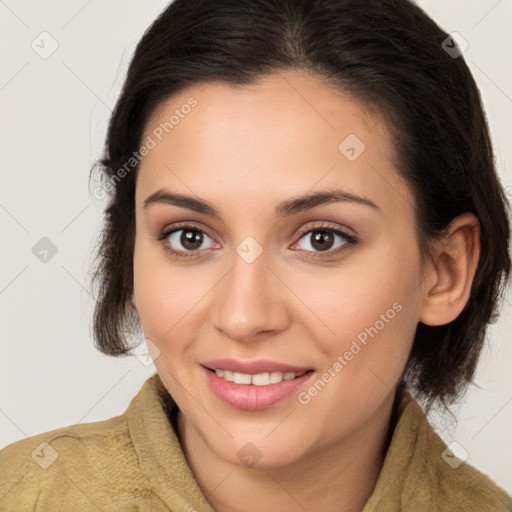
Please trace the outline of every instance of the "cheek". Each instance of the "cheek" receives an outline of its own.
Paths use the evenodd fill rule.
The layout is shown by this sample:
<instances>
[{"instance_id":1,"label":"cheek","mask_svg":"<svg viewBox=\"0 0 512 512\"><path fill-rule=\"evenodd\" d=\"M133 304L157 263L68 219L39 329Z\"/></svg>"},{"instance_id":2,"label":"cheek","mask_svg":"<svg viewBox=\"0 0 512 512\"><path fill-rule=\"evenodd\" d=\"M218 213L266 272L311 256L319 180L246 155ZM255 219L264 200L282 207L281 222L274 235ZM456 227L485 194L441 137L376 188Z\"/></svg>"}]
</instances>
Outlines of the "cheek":
<instances>
[{"instance_id":1,"label":"cheek","mask_svg":"<svg viewBox=\"0 0 512 512\"><path fill-rule=\"evenodd\" d=\"M343 347L343 340L348 340L376 323L383 314L386 327L391 324L401 324L404 317L414 315L416 298L414 292L418 284L419 260L414 248L395 248L391 245L382 243L353 257L346 264L342 262L337 269L314 269L310 271L307 279L298 275L292 279L297 295L312 314L304 315L310 327L314 329L319 336L314 339L328 341L327 346L336 346ZM400 318L399 322L390 322L396 318ZM398 309L403 310L397 314Z\"/></svg>"},{"instance_id":2,"label":"cheek","mask_svg":"<svg viewBox=\"0 0 512 512\"><path fill-rule=\"evenodd\" d=\"M323 354L324 366L321 371L337 377L331 379L335 383L331 388L333 402L342 401L345 407L356 395L362 400L385 395L399 380L407 362L419 316L419 296L418 292L419 258L414 245L400 247L382 244L366 256L353 259L350 265L336 273L331 271L322 278L315 277L310 280L315 286L301 291L303 297L307 297L307 306L316 316L308 315L312 339ZM355 394L347 390L359 391Z\"/></svg>"},{"instance_id":3,"label":"cheek","mask_svg":"<svg viewBox=\"0 0 512 512\"><path fill-rule=\"evenodd\" d=\"M178 321L180 312L180 305L184 305L187 288L183 289L183 284L176 279L176 272L171 272L170 266L166 264L156 250L143 240L136 240L134 255L134 293L139 314L146 337L151 339L162 340L165 334Z\"/></svg>"},{"instance_id":4,"label":"cheek","mask_svg":"<svg viewBox=\"0 0 512 512\"><path fill-rule=\"evenodd\" d=\"M143 240L135 244L134 259L134 293L138 311L145 336L153 341L158 346L163 354L171 350L181 350L186 341L194 339L195 334L194 329L199 328L202 322L198 321L198 317L205 314L204 309L206 302L204 298L208 291L214 286L215 282L210 272L201 271L190 266L181 266L171 263L162 249L156 248ZM180 336L184 331L188 332L186 337Z\"/></svg>"}]
</instances>

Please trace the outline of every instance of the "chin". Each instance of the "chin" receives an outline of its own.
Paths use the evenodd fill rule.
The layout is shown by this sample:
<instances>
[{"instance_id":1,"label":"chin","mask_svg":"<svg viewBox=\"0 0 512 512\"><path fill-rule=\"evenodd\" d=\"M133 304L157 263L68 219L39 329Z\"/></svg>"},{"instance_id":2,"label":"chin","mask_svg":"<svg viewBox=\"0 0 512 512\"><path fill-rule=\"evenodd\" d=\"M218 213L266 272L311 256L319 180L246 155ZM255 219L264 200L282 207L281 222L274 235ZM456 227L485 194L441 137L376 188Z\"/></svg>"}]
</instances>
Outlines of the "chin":
<instances>
[{"instance_id":1,"label":"chin","mask_svg":"<svg viewBox=\"0 0 512 512\"><path fill-rule=\"evenodd\" d=\"M275 469L294 464L303 454L296 451L300 447L282 445L278 446L274 443L261 443L248 441L244 443L236 442L231 445L223 447L217 452L217 456L229 463L243 467L258 469Z\"/></svg>"}]
</instances>

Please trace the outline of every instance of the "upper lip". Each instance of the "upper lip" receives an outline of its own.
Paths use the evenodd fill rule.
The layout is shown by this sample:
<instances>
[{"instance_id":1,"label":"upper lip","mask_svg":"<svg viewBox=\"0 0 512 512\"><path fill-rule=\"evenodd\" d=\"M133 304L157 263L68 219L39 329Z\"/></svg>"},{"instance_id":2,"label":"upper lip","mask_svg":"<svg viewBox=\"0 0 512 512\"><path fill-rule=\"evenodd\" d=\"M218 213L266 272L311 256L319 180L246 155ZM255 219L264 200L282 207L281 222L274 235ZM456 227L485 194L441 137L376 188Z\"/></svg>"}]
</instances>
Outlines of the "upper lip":
<instances>
[{"instance_id":1,"label":"upper lip","mask_svg":"<svg viewBox=\"0 0 512 512\"><path fill-rule=\"evenodd\" d=\"M284 363L267 360L242 361L237 360L225 358L221 359L218 359L206 361L202 365L212 370L219 369L231 371L244 374L254 374L276 372L286 373L287 372L302 373L308 370L312 370L313 368L296 366Z\"/></svg>"}]
</instances>

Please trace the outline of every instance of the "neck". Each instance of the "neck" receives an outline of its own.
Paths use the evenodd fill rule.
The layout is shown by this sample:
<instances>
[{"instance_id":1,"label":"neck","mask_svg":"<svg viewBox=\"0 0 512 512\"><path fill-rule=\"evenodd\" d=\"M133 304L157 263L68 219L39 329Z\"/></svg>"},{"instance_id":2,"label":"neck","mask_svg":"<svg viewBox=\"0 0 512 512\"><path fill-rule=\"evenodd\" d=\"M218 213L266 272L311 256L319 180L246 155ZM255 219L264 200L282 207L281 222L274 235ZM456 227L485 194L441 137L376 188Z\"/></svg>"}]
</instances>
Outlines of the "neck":
<instances>
[{"instance_id":1,"label":"neck","mask_svg":"<svg viewBox=\"0 0 512 512\"><path fill-rule=\"evenodd\" d=\"M267 468L248 467L233 464L217 456L194 427L184 416L182 412L178 412L177 423L181 445L196 480L206 498L217 512L258 512L262 510L279 510L283 512L302 510L353 512L360 512L373 492L384 461L395 421L396 403L394 393L390 393L368 421L354 432L323 449L310 453L286 466Z\"/></svg>"}]
</instances>

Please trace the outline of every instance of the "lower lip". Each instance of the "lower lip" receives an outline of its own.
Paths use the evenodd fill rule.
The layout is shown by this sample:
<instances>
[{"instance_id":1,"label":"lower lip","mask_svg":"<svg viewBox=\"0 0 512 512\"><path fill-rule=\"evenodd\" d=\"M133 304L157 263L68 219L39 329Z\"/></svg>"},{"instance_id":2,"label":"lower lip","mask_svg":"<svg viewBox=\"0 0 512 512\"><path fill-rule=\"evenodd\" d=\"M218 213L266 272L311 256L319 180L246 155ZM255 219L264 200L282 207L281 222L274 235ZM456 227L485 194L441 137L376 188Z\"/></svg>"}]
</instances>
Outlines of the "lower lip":
<instances>
[{"instance_id":1,"label":"lower lip","mask_svg":"<svg viewBox=\"0 0 512 512\"><path fill-rule=\"evenodd\" d=\"M252 410L260 410L271 406L297 392L312 376L314 372L308 372L297 378L263 386L238 384L227 381L223 378L218 376L213 372L203 367L201 368L206 374L209 386L213 393L227 404L239 409Z\"/></svg>"}]
</instances>

